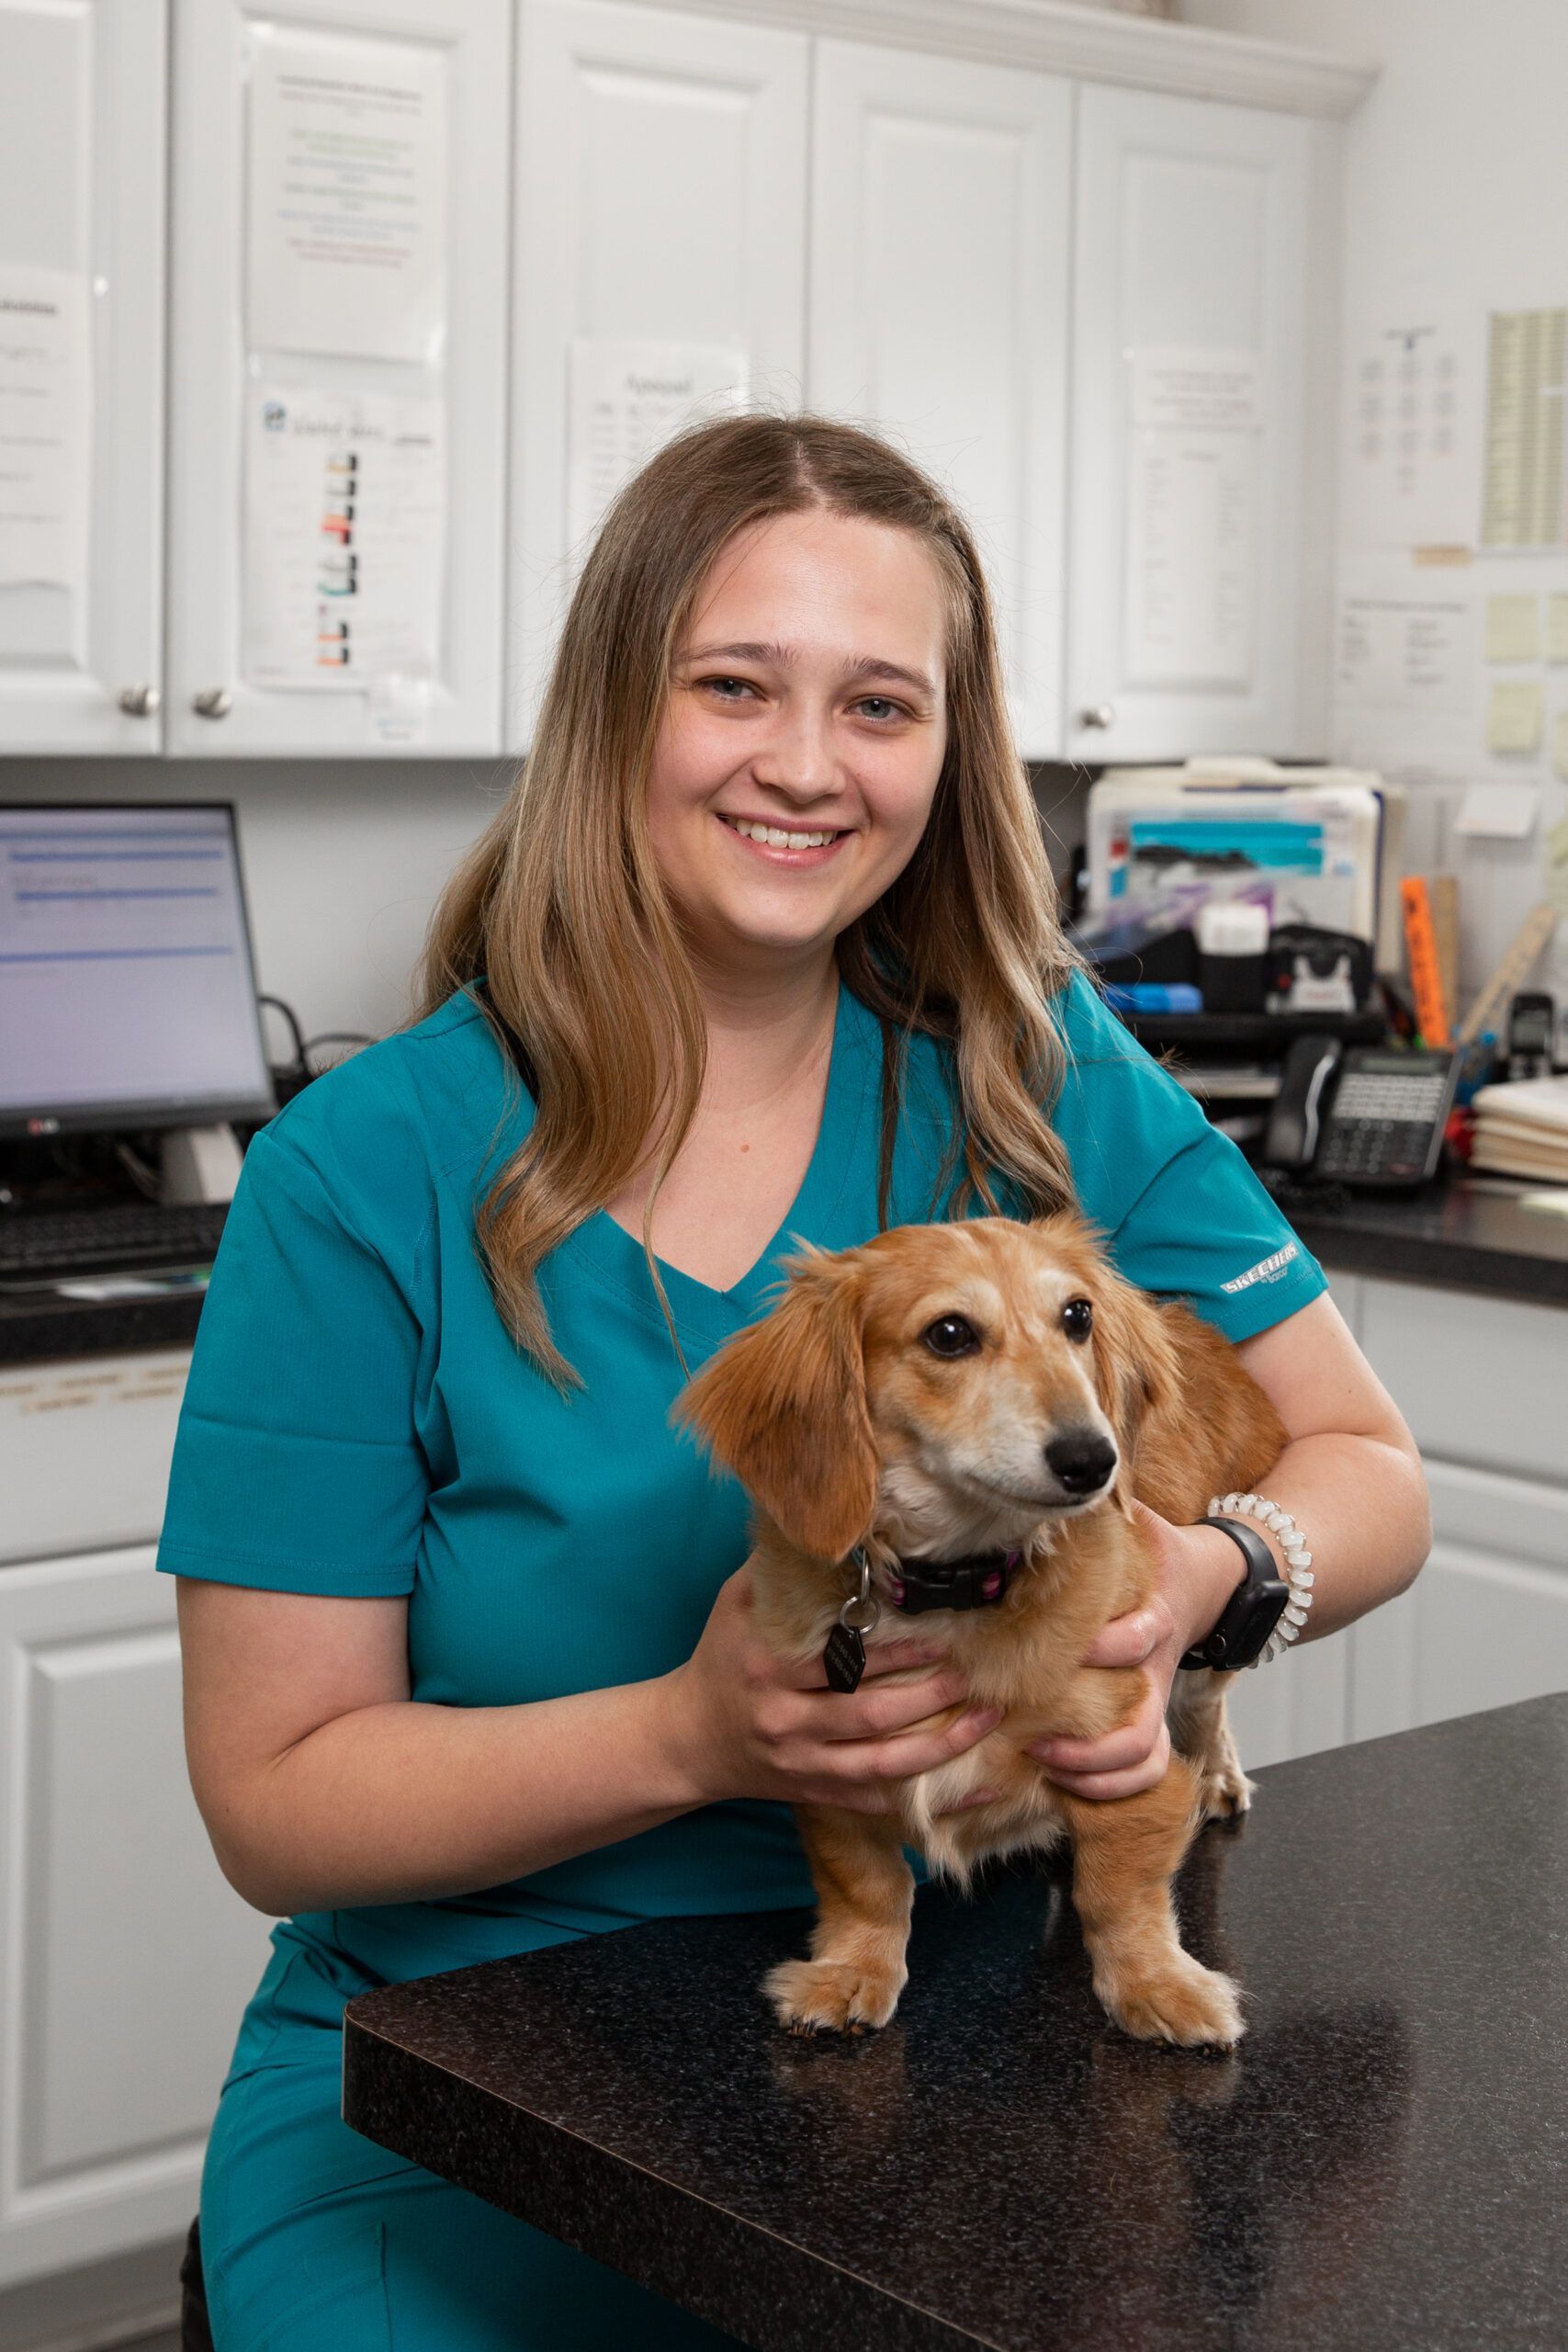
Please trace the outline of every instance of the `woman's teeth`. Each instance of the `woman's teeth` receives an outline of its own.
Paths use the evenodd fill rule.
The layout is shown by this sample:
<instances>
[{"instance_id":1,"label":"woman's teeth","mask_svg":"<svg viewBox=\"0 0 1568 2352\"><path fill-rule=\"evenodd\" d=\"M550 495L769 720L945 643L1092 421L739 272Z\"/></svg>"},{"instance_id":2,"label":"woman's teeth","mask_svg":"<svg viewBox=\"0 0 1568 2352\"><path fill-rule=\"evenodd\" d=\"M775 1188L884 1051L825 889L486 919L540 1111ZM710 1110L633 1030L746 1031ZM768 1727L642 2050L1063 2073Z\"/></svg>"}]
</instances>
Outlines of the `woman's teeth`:
<instances>
[{"instance_id":1,"label":"woman's teeth","mask_svg":"<svg viewBox=\"0 0 1568 2352\"><path fill-rule=\"evenodd\" d=\"M725 818L725 821L743 836L770 846L800 849L827 845L837 838L837 829L798 833L763 825L750 820Z\"/></svg>"}]
</instances>

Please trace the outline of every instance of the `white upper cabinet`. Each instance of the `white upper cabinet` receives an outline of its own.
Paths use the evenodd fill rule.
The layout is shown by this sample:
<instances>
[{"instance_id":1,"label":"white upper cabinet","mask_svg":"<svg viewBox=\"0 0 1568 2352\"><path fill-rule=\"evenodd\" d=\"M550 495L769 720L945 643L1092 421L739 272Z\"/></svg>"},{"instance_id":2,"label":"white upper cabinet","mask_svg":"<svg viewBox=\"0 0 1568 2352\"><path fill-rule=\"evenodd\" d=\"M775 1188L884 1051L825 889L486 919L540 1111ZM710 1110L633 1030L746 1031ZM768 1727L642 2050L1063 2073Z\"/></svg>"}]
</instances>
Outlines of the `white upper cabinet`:
<instances>
[{"instance_id":1,"label":"white upper cabinet","mask_svg":"<svg viewBox=\"0 0 1568 2352\"><path fill-rule=\"evenodd\" d=\"M1312 264L1309 206L1312 125L1278 112L1088 85L1079 94L1070 511L1066 753L1073 758L1112 762L1226 751L1276 753L1319 748L1300 739L1314 717L1301 707L1303 524L1308 368L1319 367L1329 342L1308 320Z\"/></svg>"},{"instance_id":2,"label":"white upper cabinet","mask_svg":"<svg viewBox=\"0 0 1568 2352\"><path fill-rule=\"evenodd\" d=\"M175 16L167 741L175 752L273 754L494 752L501 743L511 9L503 0L187 0Z\"/></svg>"},{"instance_id":3,"label":"white upper cabinet","mask_svg":"<svg viewBox=\"0 0 1568 2352\"><path fill-rule=\"evenodd\" d=\"M1016 733L1024 756L1051 757L1060 751L1066 380L1073 96L1070 83L1032 71L829 40L818 44L814 119L808 390L812 406L884 432L948 488L975 529L998 612Z\"/></svg>"},{"instance_id":4,"label":"white upper cabinet","mask_svg":"<svg viewBox=\"0 0 1568 2352\"><path fill-rule=\"evenodd\" d=\"M508 746L525 749L582 548L575 547L569 471L583 435L568 421L574 340L701 345L746 354L750 400L778 410L798 408L802 396L809 43L798 33L602 0L523 0L520 15L513 407L512 596L508 650Z\"/></svg>"},{"instance_id":5,"label":"white upper cabinet","mask_svg":"<svg viewBox=\"0 0 1568 2352\"><path fill-rule=\"evenodd\" d=\"M159 749L166 28L164 0L0 0L0 752L150 752Z\"/></svg>"}]
</instances>

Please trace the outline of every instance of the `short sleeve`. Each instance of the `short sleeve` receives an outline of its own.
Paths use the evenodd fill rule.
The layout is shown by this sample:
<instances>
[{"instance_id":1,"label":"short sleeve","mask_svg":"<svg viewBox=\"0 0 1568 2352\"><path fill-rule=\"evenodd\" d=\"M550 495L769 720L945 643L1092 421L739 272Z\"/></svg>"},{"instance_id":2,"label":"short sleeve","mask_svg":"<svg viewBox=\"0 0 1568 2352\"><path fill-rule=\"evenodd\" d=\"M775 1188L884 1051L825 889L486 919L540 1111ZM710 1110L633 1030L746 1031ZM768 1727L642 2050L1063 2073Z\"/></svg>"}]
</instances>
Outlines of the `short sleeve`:
<instances>
[{"instance_id":1,"label":"short sleeve","mask_svg":"<svg viewBox=\"0 0 1568 2352\"><path fill-rule=\"evenodd\" d=\"M1082 974L1075 974L1061 1001L1059 1022L1068 1058L1067 1075L1052 1116L1068 1150L1083 1213L1104 1233L1118 1271L1141 1288L1182 1299L1235 1342L1284 1320L1327 1288L1323 1270L1289 1226L1234 1142L1211 1125L1198 1104L1131 1035Z\"/></svg>"},{"instance_id":2,"label":"short sleeve","mask_svg":"<svg viewBox=\"0 0 1568 2352\"><path fill-rule=\"evenodd\" d=\"M414 1420L423 1339L410 1269L417 1261L418 1190L407 1182L406 1155L376 1135L375 1110L359 1091L351 1106L364 1133L349 1167L317 1114L295 1118L292 1105L248 1148L204 1304L176 1435L158 1567L173 1574L279 1590L350 1597L401 1596L412 1589L430 1477ZM407 1252L376 1246L378 1221L399 1235ZM366 1171L379 1144L386 1174L379 1183Z\"/></svg>"}]
</instances>

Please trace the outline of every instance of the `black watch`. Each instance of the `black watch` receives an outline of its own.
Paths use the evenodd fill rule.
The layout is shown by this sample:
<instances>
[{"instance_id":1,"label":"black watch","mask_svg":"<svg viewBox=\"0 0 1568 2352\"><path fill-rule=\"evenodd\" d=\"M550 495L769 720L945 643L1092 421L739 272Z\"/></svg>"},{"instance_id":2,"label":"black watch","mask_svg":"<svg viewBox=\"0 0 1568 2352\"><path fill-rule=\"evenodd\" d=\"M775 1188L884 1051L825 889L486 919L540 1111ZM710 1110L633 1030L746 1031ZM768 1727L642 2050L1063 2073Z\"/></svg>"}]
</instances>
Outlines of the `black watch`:
<instances>
[{"instance_id":1,"label":"black watch","mask_svg":"<svg viewBox=\"0 0 1568 2352\"><path fill-rule=\"evenodd\" d=\"M1209 1636L1185 1653L1178 1663L1182 1669L1214 1668L1234 1672L1252 1664L1261 1654L1284 1612L1291 1597L1290 1586L1280 1578L1274 1555L1260 1534L1244 1521L1211 1515L1199 1523L1223 1529L1242 1552L1247 1570Z\"/></svg>"}]
</instances>

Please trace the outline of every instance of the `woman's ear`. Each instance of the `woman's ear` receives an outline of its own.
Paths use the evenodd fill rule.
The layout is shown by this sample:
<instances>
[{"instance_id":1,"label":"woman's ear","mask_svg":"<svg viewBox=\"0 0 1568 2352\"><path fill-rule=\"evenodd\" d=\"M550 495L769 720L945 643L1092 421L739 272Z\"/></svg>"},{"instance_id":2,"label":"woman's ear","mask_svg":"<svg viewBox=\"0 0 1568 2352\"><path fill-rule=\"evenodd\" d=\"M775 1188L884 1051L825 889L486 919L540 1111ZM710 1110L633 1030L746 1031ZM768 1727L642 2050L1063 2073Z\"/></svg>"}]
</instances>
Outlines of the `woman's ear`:
<instances>
[{"instance_id":1,"label":"woman's ear","mask_svg":"<svg viewBox=\"0 0 1568 2352\"><path fill-rule=\"evenodd\" d=\"M794 1262L790 1288L774 1310L720 1349L678 1398L671 1418L694 1429L717 1460L731 1470L786 1538L817 1558L841 1560L868 1532L877 1498L877 1461L866 1408L860 1270L818 1253Z\"/></svg>"}]
</instances>

